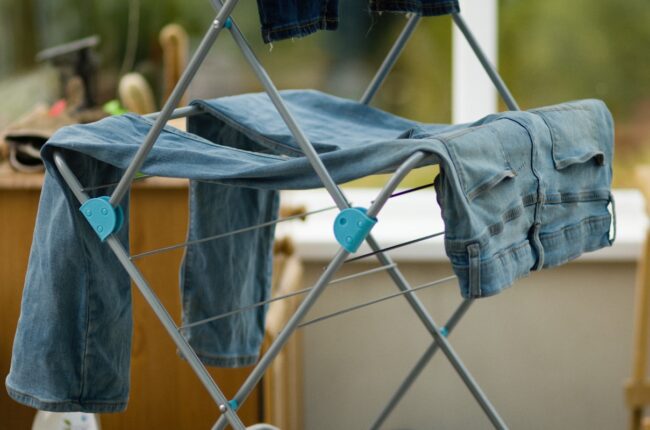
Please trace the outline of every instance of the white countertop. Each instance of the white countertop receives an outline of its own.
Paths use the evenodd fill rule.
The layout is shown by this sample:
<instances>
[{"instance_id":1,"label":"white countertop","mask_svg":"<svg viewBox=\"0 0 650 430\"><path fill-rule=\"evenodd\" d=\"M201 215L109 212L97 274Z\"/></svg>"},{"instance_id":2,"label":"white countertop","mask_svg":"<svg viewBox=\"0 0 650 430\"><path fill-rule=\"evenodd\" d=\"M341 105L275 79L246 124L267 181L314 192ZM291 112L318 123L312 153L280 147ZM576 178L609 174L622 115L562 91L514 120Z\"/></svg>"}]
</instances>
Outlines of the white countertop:
<instances>
[{"instance_id":1,"label":"white countertop","mask_svg":"<svg viewBox=\"0 0 650 430\"><path fill-rule=\"evenodd\" d=\"M373 229L373 235L382 247L388 247L435 233L444 231L444 227L435 197L435 193L431 188L390 199L378 217L379 221ZM635 190L614 190L617 218L617 237L613 246L582 255L577 261L594 262L635 261L639 258L648 222L645 212L645 204L642 194ZM305 221L291 221L278 224L277 231L279 235L288 234L293 238L298 252L304 260L323 261L331 259L339 247L334 238L332 226L338 211L333 209L328 211L309 216ZM425 262L447 261L442 236L434 238L390 251L390 255L397 261ZM282 193L282 203L294 205L303 205L310 211L333 206L332 200L324 189L303 191L286 191ZM356 206L368 207L372 199L378 194L378 189L351 188L343 190L347 197ZM357 253L369 252L369 248L364 243Z\"/></svg>"}]
</instances>

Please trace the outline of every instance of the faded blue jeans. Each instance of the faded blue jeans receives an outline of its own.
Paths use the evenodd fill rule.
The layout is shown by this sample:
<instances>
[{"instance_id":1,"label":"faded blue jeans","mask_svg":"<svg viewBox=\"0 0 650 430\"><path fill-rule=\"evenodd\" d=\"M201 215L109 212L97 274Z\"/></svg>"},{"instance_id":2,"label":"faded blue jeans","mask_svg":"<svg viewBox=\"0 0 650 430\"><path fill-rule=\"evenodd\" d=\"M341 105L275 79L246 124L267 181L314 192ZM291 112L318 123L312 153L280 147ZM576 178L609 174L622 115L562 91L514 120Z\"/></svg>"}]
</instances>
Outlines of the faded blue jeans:
<instances>
[{"instance_id":1,"label":"faded blue jeans","mask_svg":"<svg viewBox=\"0 0 650 430\"><path fill-rule=\"evenodd\" d=\"M338 0L304 0L298 1L276 0L257 0L259 14L262 27L262 39L267 43L288 38L305 36L320 30L336 30L338 26ZM376 12L392 12L415 13L425 16L435 16L459 12L458 0L369 0L369 9Z\"/></svg>"},{"instance_id":2,"label":"faded blue jeans","mask_svg":"<svg viewBox=\"0 0 650 430\"><path fill-rule=\"evenodd\" d=\"M283 97L338 184L374 173L393 171L415 151L427 153L421 164L441 164L441 173L434 181L446 228L445 245L464 297L492 296L532 270L559 265L583 253L611 244L609 214L613 137L612 119L604 103L590 99L527 112L505 112L465 125L428 125L406 120L358 103L313 91L284 91ZM139 116L128 114L87 125L67 127L56 133L42 151L48 171L42 193L10 372L6 382L10 396L22 403L45 410L108 412L123 410L128 399L131 314L129 278L116 259L92 232L52 162L52 152L58 148L86 188L115 181L128 164L152 124ZM265 94L253 94L196 102L204 112L189 119L188 133L166 128L141 169L145 174L191 178L189 239L201 238L275 219L277 215L277 190L320 187L321 183ZM273 228L269 227L189 247L183 261L181 282L184 323L189 323L269 297ZM185 333L203 362L224 366L240 366L255 362L263 334L265 309L260 308L193 328ZM117 234L123 245L128 243L128 224Z\"/></svg>"}]
</instances>

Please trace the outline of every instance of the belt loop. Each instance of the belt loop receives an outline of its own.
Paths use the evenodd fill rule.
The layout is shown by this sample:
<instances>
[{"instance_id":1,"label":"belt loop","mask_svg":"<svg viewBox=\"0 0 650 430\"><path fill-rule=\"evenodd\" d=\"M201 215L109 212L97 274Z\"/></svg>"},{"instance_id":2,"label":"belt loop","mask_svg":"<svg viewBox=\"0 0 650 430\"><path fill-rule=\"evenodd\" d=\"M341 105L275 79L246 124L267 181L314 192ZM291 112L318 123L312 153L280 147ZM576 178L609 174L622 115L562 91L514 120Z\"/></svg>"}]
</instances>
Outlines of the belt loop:
<instances>
[{"instance_id":1,"label":"belt loop","mask_svg":"<svg viewBox=\"0 0 650 430\"><path fill-rule=\"evenodd\" d=\"M535 222L530 230L529 239L532 243L532 247L537 253L537 260L535 264L532 269L536 271L543 269L544 259L544 251L543 246L539 237L541 226L541 222Z\"/></svg>"},{"instance_id":2,"label":"belt loop","mask_svg":"<svg viewBox=\"0 0 650 430\"><path fill-rule=\"evenodd\" d=\"M610 190L609 196L610 200L609 202L611 205L612 227L612 231L610 232L609 243L611 245L612 245L616 238L616 227L617 229L616 220L616 215L615 200L612 192Z\"/></svg>"},{"instance_id":3,"label":"belt loop","mask_svg":"<svg viewBox=\"0 0 650 430\"><path fill-rule=\"evenodd\" d=\"M467 249L469 260L469 287L470 297L477 298L482 296L481 286L480 269L480 246L477 242L472 244L468 245Z\"/></svg>"}]
</instances>

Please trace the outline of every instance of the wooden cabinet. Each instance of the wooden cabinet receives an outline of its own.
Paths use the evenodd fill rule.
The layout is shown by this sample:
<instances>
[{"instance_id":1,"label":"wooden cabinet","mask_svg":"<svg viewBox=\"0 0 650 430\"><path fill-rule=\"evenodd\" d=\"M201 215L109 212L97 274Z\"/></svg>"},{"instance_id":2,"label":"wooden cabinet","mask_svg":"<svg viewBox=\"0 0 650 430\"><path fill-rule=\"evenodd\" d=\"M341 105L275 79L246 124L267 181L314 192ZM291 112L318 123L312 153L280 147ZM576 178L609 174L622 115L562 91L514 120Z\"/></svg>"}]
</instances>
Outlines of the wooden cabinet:
<instances>
[{"instance_id":1,"label":"wooden cabinet","mask_svg":"<svg viewBox=\"0 0 650 430\"><path fill-rule=\"evenodd\" d=\"M160 429L209 429L219 414L213 402L186 362L180 359L173 343L152 311L145 303L138 291L134 287L134 329L131 371L131 390L128 408L124 413L101 415L101 422L103 430ZM42 180L41 175L22 175L11 172L4 166L0 166L0 305L0 375L3 381L9 369L13 338L19 313L21 296ZM131 251L136 253L184 241L186 235L187 213L187 181L154 178L137 184L132 192L131 221ZM178 277L178 266L183 253L181 249L144 258L137 264L163 303L178 323L180 316ZM20 405L10 399L3 387L0 391L0 429L30 429L35 410ZM211 373L227 397L231 397L251 369L210 369ZM261 420L264 409L258 389L241 408L240 415L247 426Z\"/></svg>"}]
</instances>

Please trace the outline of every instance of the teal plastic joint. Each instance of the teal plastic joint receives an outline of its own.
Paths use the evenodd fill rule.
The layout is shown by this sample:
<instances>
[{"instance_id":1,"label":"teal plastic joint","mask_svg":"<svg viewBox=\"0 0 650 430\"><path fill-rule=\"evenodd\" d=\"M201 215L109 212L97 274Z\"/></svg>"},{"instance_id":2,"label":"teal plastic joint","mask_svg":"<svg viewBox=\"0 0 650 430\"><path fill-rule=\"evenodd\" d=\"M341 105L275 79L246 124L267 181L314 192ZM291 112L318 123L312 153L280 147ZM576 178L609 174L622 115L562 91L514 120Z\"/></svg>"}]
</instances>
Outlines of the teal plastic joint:
<instances>
[{"instance_id":1,"label":"teal plastic joint","mask_svg":"<svg viewBox=\"0 0 650 430\"><path fill-rule=\"evenodd\" d=\"M345 250L351 253L356 252L378 220L368 216L365 208L356 207L342 210L335 219L334 226L334 234L337 241Z\"/></svg>"},{"instance_id":2,"label":"teal plastic joint","mask_svg":"<svg viewBox=\"0 0 650 430\"><path fill-rule=\"evenodd\" d=\"M86 201L80 208L81 212L91 226L93 230L103 242L109 236L120 229L123 223L124 217L122 207L113 208L109 201L109 196L103 196L101 197L93 198Z\"/></svg>"},{"instance_id":3,"label":"teal plastic joint","mask_svg":"<svg viewBox=\"0 0 650 430\"><path fill-rule=\"evenodd\" d=\"M448 334L448 329L445 327L441 327L439 330L441 335L446 338L447 337L449 333Z\"/></svg>"},{"instance_id":4,"label":"teal plastic joint","mask_svg":"<svg viewBox=\"0 0 650 430\"><path fill-rule=\"evenodd\" d=\"M231 29L232 25L232 20L229 16L225 21L224 26L224 28L229 29Z\"/></svg>"},{"instance_id":5,"label":"teal plastic joint","mask_svg":"<svg viewBox=\"0 0 650 430\"><path fill-rule=\"evenodd\" d=\"M238 402L234 399L233 399L228 402L232 410L237 411L237 410L239 406Z\"/></svg>"}]
</instances>

